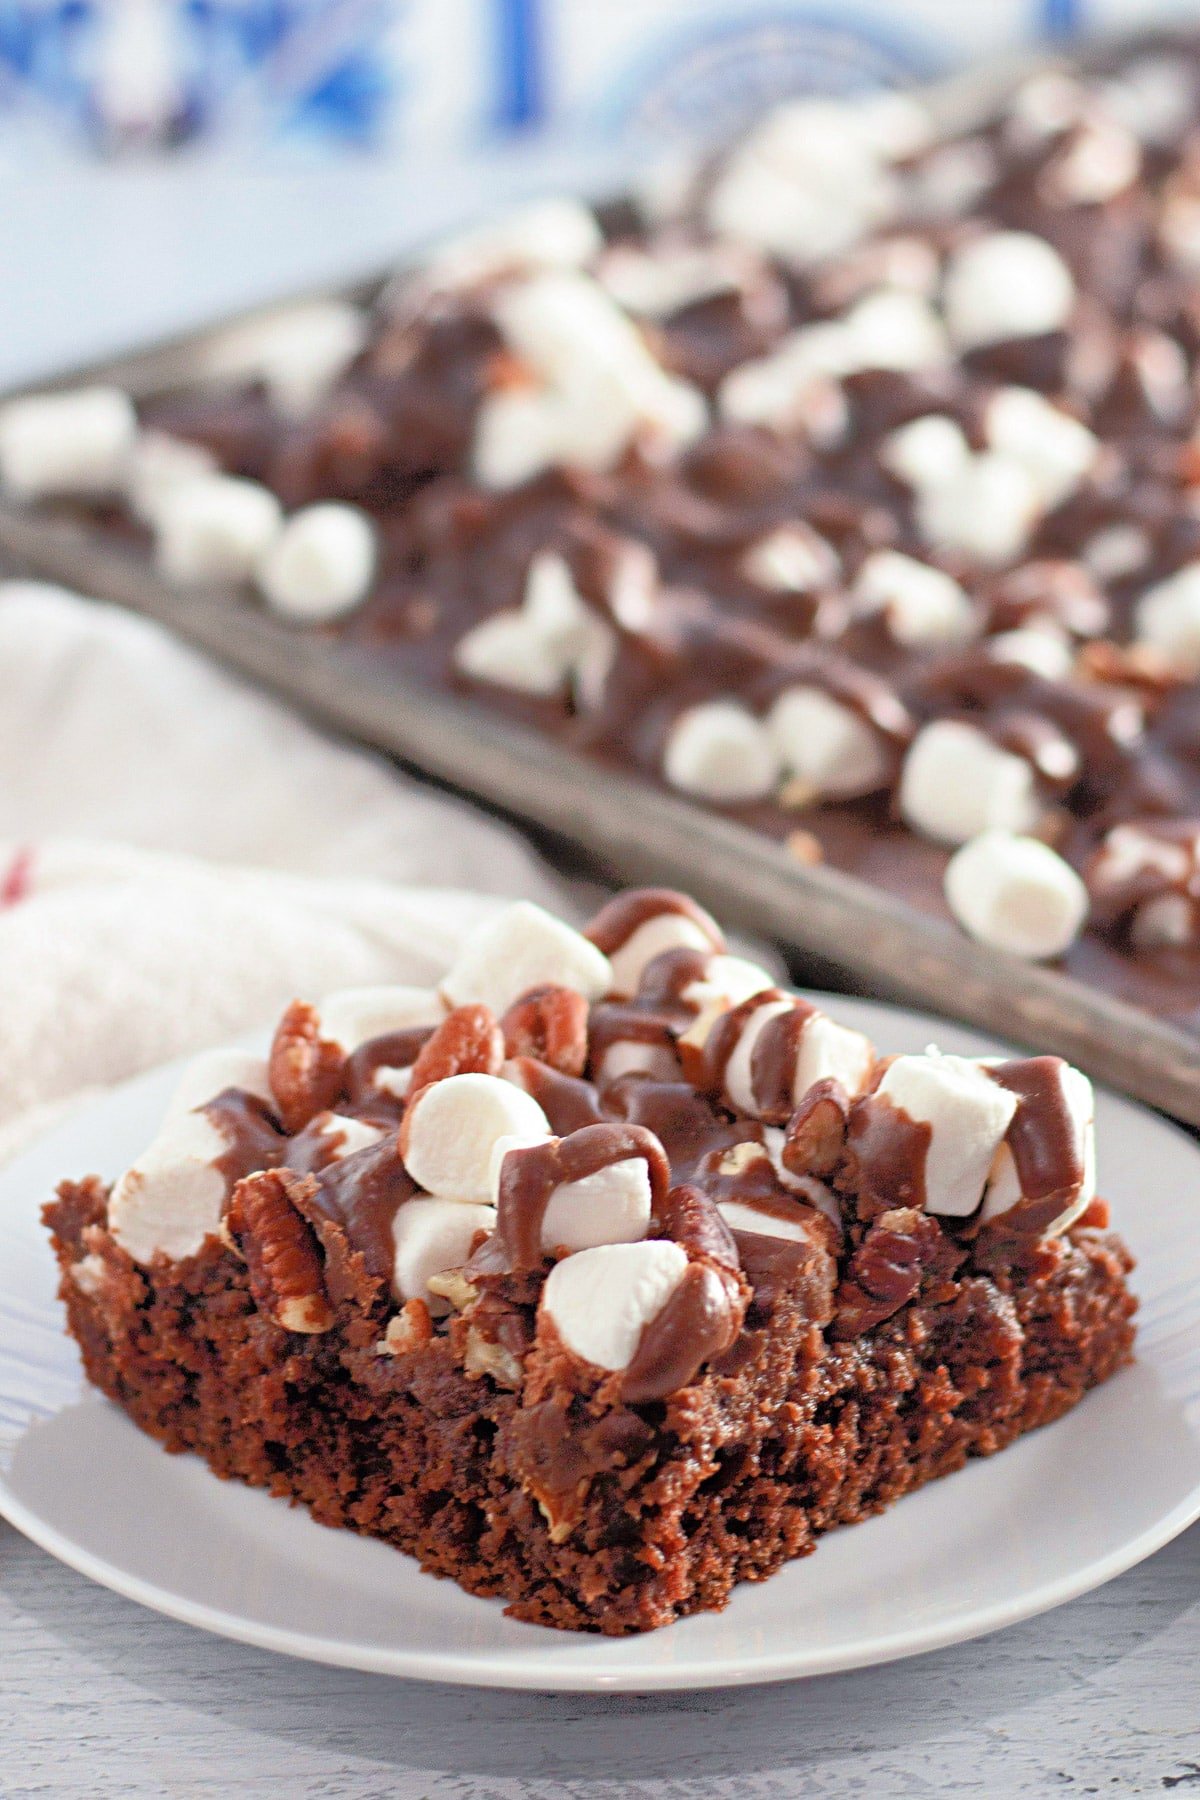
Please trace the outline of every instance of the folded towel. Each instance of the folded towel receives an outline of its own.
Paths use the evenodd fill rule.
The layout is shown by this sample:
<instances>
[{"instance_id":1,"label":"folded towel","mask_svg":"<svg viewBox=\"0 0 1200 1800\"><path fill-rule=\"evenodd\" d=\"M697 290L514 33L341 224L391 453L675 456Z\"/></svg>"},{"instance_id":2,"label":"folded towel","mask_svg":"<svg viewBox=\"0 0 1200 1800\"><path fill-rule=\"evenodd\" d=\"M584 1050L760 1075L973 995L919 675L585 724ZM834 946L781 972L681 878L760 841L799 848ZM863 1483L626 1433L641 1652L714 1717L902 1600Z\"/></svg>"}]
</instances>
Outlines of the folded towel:
<instances>
[{"instance_id":1,"label":"folded towel","mask_svg":"<svg viewBox=\"0 0 1200 1800\"><path fill-rule=\"evenodd\" d=\"M270 1019L293 995L376 981L428 981L448 961L453 943L501 895L521 895L570 912L572 891L548 872L516 833L465 805L404 778L382 758L338 744L144 621L44 585L0 582L0 1156L8 1153L73 1101L167 1058L238 1034Z\"/></svg>"}]
</instances>

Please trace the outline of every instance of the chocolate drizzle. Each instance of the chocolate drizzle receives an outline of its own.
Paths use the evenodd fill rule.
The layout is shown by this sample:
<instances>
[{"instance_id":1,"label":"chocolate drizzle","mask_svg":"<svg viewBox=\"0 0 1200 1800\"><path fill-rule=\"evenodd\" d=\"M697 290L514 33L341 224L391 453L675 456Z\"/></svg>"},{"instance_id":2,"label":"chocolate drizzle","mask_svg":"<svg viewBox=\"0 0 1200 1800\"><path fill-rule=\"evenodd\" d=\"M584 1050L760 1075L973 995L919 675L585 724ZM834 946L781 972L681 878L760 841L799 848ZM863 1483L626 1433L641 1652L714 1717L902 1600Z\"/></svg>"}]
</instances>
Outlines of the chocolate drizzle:
<instances>
[{"instance_id":1,"label":"chocolate drizzle","mask_svg":"<svg viewBox=\"0 0 1200 1800\"><path fill-rule=\"evenodd\" d=\"M643 924L664 915L675 915L686 919L699 928L709 940L713 950L719 952L725 949L725 939L714 921L690 896L665 888L626 889L607 903L584 929L584 933L604 955L610 956L623 947Z\"/></svg>"},{"instance_id":2,"label":"chocolate drizzle","mask_svg":"<svg viewBox=\"0 0 1200 1800\"><path fill-rule=\"evenodd\" d=\"M398 1116L403 1100L375 1084L375 1074L382 1068L411 1069L425 1044L433 1034L435 1026L408 1028L380 1035L363 1042L345 1059L345 1090L351 1105L365 1117L393 1118Z\"/></svg>"},{"instance_id":3,"label":"chocolate drizzle","mask_svg":"<svg viewBox=\"0 0 1200 1800\"><path fill-rule=\"evenodd\" d=\"M860 1218L896 1208L924 1209L926 1203L925 1166L932 1135L929 1123L915 1120L885 1096L872 1093L863 1097L851 1109L846 1143L853 1163Z\"/></svg>"},{"instance_id":4,"label":"chocolate drizzle","mask_svg":"<svg viewBox=\"0 0 1200 1800\"><path fill-rule=\"evenodd\" d=\"M288 1142L274 1114L263 1101L242 1089L226 1088L197 1110L203 1111L226 1140L227 1147L215 1160L215 1166L223 1176L230 1195L237 1182L249 1174L276 1167L284 1160Z\"/></svg>"},{"instance_id":5,"label":"chocolate drizzle","mask_svg":"<svg viewBox=\"0 0 1200 1800\"><path fill-rule=\"evenodd\" d=\"M732 1303L728 1284L708 1265L692 1262L659 1314L644 1328L634 1356L621 1377L621 1397L630 1405L646 1404L662 1399L691 1383L704 1363L728 1349L736 1338L743 1311Z\"/></svg>"},{"instance_id":6,"label":"chocolate drizzle","mask_svg":"<svg viewBox=\"0 0 1200 1800\"><path fill-rule=\"evenodd\" d=\"M755 1041L751 1058L751 1088L757 1113L765 1122L784 1124L794 1111L796 1103L793 1093L802 1039L807 1026L816 1009L807 1002L796 998L788 1012L777 1014L765 1023Z\"/></svg>"},{"instance_id":7,"label":"chocolate drizzle","mask_svg":"<svg viewBox=\"0 0 1200 1800\"><path fill-rule=\"evenodd\" d=\"M473 1273L512 1272L540 1268L546 1254L542 1244L542 1222L551 1197L559 1186L583 1180L621 1161L644 1159L649 1175L652 1209L661 1202L670 1181L670 1168L662 1146L652 1132L638 1126L604 1123L585 1127L566 1138L511 1150L505 1158L500 1175L496 1230L469 1265Z\"/></svg>"}]
</instances>

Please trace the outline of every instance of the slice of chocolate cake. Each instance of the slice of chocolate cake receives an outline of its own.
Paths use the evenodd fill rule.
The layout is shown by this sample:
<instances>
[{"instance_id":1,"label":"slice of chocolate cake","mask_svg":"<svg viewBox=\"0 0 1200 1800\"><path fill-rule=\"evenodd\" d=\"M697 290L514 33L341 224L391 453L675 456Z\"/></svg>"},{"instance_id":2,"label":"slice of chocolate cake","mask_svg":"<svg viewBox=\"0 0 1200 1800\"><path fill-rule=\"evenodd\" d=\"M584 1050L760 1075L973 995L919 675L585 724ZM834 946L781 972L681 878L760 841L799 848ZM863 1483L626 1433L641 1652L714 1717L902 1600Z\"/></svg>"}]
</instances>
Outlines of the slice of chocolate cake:
<instances>
[{"instance_id":1,"label":"slice of chocolate cake","mask_svg":"<svg viewBox=\"0 0 1200 1800\"><path fill-rule=\"evenodd\" d=\"M305 1504L318 1521L383 1538L529 1622L618 1634L726 1604L735 1582L766 1577L832 1526L852 1522L1063 1413L1131 1357L1130 1260L1095 1193L1091 1084L1055 1057L979 1061L935 1052L890 1057L726 948L718 925L684 895L647 889L617 896L581 935L530 904L514 904L464 943L440 990L358 989L287 1009L266 1062L234 1051L204 1055L188 1071L156 1139L109 1190L95 1177L65 1182L48 1210L69 1321L91 1379L171 1451L196 1450L213 1469Z\"/></svg>"}]
</instances>

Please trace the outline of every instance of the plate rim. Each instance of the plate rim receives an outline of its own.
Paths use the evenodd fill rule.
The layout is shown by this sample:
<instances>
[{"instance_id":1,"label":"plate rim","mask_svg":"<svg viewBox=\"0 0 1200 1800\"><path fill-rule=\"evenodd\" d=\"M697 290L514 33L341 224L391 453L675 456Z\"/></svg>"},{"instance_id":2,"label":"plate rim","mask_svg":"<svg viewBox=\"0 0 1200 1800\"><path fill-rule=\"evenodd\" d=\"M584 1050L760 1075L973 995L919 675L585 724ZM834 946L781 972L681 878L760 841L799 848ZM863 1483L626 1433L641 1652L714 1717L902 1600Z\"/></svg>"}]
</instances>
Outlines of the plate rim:
<instances>
[{"instance_id":1,"label":"plate rim","mask_svg":"<svg viewBox=\"0 0 1200 1800\"><path fill-rule=\"evenodd\" d=\"M0 1469L0 1518L63 1564L114 1593L163 1616L227 1640L304 1661L402 1679L503 1691L641 1693L769 1685L886 1664L991 1634L1040 1615L1098 1588L1154 1554L1200 1519L1200 1481L1173 1506L1126 1541L1069 1571L1010 1597L980 1604L950 1618L869 1635L835 1649L793 1646L718 1665L712 1657L673 1659L639 1669L605 1661L605 1646L640 1641L577 1633L566 1634L588 1659L570 1665L556 1659L553 1646L564 1634L545 1628L548 1646L511 1665L504 1650L375 1647L273 1624L180 1595L83 1546L17 1496ZM191 1060L184 1055L125 1081L57 1123L0 1170L0 1182L7 1182L28 1158L43 1154L60 1132L103 1117L111 1106L141 1085L151 1088ZM899 1025L981 1041L987 1034L887 1000L801 989L801 993L850 1013L892 1015ZM1199 1155L1200 1147L1176 1121L1110 1089L1100 1089ZM130 1430L138 1429L123 1411L88 1383L81 1369L83 1388ZM203 1458L188 1452L203 1471Z\"/></svg>"}]
</instances>

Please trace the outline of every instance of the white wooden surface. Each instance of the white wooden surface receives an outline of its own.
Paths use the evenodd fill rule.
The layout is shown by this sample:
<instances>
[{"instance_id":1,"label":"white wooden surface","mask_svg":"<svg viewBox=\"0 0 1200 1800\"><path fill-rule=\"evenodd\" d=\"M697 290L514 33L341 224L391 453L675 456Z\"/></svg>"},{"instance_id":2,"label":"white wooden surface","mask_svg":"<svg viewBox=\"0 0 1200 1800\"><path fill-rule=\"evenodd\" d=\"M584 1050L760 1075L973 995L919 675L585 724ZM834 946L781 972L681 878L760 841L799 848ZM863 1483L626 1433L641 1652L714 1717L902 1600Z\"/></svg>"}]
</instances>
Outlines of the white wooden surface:
<instances>
[{"instance_id":1,"label":"white wooden surface","mask_svg":"<svg viewBox=\"0 0 1200 1800\"><path fill-rule=\"evenodd\" d=\"M429 1687L308 1665L218 1640L158 1617L91 1585L0 1524L0 1793L3 1797L286 1796L286 1800L560 1800L692 1800L792 1800L792 1796L985 1796L1200 1795L1200 1526L1121 1579L1066 1608L987 1639L890 1667L779 1687L670 1697L560 1698Z\"/></svg>"}]
</instances>

